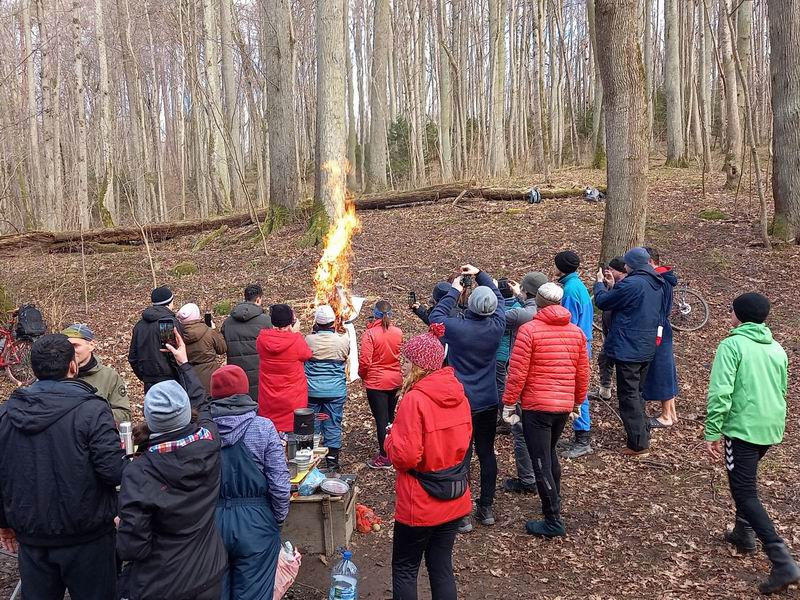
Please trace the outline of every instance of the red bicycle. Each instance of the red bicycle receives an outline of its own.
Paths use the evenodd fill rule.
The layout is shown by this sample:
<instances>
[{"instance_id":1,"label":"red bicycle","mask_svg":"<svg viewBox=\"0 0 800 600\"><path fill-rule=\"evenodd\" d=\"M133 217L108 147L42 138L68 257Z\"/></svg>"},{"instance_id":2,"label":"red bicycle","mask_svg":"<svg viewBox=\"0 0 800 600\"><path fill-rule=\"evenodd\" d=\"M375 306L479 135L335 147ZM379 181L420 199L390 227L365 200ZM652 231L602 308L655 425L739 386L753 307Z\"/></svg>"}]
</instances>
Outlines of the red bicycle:
<instances>
[{"instance_id":1,"label":"red bicycle","mask_svg":"<svg viewBox=\"0 0 800 600\"><path fill-rule=\"evenodd\" d=\"M31 348L33 344L33 340L25 338L18 338L15 333L17 322L17 312L13 312L11 323L6 327L0 326L0 369L4 369L9 379L18 386L30 385L35 379L31 363Z\"/></svg>"}]
</instances>

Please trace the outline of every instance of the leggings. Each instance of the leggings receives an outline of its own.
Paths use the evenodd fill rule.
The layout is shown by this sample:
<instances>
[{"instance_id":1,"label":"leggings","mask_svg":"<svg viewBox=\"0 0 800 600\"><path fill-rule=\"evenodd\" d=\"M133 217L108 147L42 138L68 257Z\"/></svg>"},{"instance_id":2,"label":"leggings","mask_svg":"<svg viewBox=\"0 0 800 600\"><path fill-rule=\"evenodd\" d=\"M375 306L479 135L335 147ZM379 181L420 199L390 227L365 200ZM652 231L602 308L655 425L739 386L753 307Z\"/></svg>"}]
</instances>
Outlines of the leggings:
<instances>
[{"instance_id":1,"label":"leggings","mask_svg":"<svg viewBox=\"0 0 800 600\"><path fill-rule=\"evenodd\" d=\"M496 421L498 410L495 406L494 408L472 414L474 448L479 460L480 470L480 494L478 505L485 508L493 506L496 487L497 471L497 461L495 451Z\"/></svg>"},{"instance_id":2,"label":"leggings","mask_svg":"<svg viewBox=\"0 0 800 600\"><path fill-rule=\"evenodd\" d=\"M376 423L379 451L381 456L386 456L384 445L387 425L393 421L397 402L397 396L398 390L380 390L366 389L370 409Z\"/></svg>"}]
</instances>

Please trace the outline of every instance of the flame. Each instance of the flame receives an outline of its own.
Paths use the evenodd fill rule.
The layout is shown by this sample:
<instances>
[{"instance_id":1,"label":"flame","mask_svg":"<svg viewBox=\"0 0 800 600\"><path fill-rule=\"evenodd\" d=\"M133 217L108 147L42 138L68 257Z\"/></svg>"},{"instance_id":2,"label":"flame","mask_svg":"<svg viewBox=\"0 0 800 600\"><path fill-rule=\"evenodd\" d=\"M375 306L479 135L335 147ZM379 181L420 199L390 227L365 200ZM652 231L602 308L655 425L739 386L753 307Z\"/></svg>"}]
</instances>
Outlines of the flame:
<instances>
[{"instance_id":1,"label":"flame","mask_svg":"<svg viewBox=\"0 0 800 600\"><path fill-rule=\"evenodd\" d=\"M326 180L326 186L331 192L339 213L330 226L324 240L324 249L314 277L315 295L315 306L330 304L340 321L346 321L353 312L352 302L348 289L350 282L349 260L352 254L351 245L354 234L360 231L361 221L357 216L354 202L346 193L346 179L347 167L336 161L329 161L322 166L323 176Z\"/></svg>"}]
</instances>

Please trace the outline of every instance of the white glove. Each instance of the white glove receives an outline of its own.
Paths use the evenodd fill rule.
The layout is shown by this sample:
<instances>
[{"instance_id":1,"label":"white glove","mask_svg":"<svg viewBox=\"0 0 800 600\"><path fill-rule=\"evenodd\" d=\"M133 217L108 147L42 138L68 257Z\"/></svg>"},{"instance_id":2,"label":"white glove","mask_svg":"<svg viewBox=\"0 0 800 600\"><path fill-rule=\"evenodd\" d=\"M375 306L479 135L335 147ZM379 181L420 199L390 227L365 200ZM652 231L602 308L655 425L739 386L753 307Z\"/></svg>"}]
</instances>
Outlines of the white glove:
<instances>
[{"instance_id":1,"label":"white glove","mask_svg":"<svg viewBox=\"0 0 800 600\"><path fill-rule=\"evenodd\" d=\"M503 409L502 419L507 423L512 426L520 422L520 419L516 412L516 406L512 405L505 405Z\"/></svg>"}]
</instances>

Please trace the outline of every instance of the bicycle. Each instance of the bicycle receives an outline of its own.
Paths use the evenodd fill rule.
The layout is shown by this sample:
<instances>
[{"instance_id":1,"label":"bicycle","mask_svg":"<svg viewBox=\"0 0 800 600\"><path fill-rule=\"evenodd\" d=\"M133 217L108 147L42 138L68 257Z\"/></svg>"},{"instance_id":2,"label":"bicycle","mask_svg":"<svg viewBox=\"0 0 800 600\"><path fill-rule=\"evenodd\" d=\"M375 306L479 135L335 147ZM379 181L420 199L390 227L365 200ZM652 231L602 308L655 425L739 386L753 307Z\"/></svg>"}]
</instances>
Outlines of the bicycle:
<instances>
[{"instance_id":1,"label":"bicycle","mask_svg":"<svg viewBox=\"0 0 800 600\"><path fill-rule=\"evenodd\" d=\"M682 282L673 289L673 305L670 317L670 323L673 329L682 332L691 332L699 330L707 324L710 316L710 310L707 302L699 292L689 287L688 283ZM602 332L602 311L595 306L592 293L592 299L594 307L593 329Z\"/></svg>"},{"instance_id":2,"label":"bicycle","mask_svg":"<svg viewBox=\"0 0 800 600\"><path fill-rule=\"evenodd\" d=\"M20 338L16 337L17 312L12 313L12 320L8 327L0 326L0 369L4 369L9 379L18 386L24 386L29 385L35 380L30 357L33 340L26 338Z\"/></svg>"}]
</instances>

